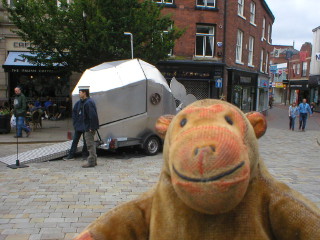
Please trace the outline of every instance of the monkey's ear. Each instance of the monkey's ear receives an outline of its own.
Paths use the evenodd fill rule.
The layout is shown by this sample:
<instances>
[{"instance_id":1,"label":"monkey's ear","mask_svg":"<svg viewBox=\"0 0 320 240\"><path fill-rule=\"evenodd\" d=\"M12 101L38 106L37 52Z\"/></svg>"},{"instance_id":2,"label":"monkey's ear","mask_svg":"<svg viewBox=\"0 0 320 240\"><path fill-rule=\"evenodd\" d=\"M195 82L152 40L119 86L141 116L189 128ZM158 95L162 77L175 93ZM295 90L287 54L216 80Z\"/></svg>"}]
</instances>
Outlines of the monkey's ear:
<instances>
[{"instance_id":1,"label":"monkey's ear","mask_svg":"<svg viewBox=\"0 0 320 240\"><path fill-rule=\"evenodd\" d=\"M255 134L258 139L264 135L267 129L267 123L266 119L264 115L258 112L250 112L245 114L252 126L254 130Z\"/></svg>"},{"instance_id":2,"label":"monkey's ear","mask_svg":"<svg viewBox=\"0 0 320 240\"><path fill-rule=\"evenodd\" d=\"M164 115L160 117L159 117L157 121L156 122L155 127L156 131L161 138L164 139L168 128L174 116L175 115Z\"/></svg>"}]
</instances>

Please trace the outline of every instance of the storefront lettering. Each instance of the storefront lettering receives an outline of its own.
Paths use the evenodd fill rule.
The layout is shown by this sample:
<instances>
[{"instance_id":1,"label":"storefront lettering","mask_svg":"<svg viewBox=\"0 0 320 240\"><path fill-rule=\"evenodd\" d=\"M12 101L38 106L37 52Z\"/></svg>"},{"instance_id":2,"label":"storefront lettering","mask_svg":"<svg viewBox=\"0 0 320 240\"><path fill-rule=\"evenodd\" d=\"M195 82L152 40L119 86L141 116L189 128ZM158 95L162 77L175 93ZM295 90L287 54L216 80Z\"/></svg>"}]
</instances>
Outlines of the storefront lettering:
<instances>
[{"instance_id":1,"label":"storefront lettering","mask_svg":"<svg viewBox=\"0 0 320 240\"><path fill-rule=\"evenodd\" d=\"M251 83L251 77L240 77L240 83Z\"/></svg>"},{"instance_id":2,"label":"storefront lettering","mask_svg":"<svg viewBox=\"0 0 320 240\"><path fill-rule=\"evenodd\" d=\"M162 72L163 75L168 78L176 77L181 78L201 79L210 79L212 78L210 72L203 72L185 71L175 71L171 72Z\"/></svg>"},{"instance_id":3,"label":"storefront lettering","mask_svg":"<svg viewBox=\"0 0 320 240\"><path fill-rule=\"evenodd\" d=\"M54 73L55 71L51 69L28 69L20 68L22 69L18 68L13 68L9 70L11 71L9 72L18 73Z\"/></svg>"},{"instance_id":4,"label":"storefront lettering","mask_svg":"<svg viewBox=\"0 0 320 240\"><path fill-rule=\"evenodd\" d=\"M27 48L31 46L32 45L28 42L13 42L13 47L16 48Z\"/></svg>"}]
</instances>

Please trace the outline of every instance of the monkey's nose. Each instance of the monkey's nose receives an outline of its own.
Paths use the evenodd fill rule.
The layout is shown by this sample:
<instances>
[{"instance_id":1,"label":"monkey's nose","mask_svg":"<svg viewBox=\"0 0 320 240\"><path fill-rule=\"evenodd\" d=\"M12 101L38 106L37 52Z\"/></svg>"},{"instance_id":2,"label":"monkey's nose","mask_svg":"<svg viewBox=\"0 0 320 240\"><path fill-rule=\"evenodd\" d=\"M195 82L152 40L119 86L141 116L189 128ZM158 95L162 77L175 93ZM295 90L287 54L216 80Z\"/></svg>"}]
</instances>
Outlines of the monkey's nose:
<instances>
[{"instance_id":1,"label":"monkey's nose","mask_svg":"<svg viewBox=\"0 0 320 240\"><path fill-rule=\"evenodd\" d=\"M216 150L215 146L211 145L207 146L201 147L198 148L195 148L194 152L194 156L196 156L201 153L208 153L206 154L210 153L208 154L212 153L211 154L215 152Z\"/></svg>"}]
</instances>

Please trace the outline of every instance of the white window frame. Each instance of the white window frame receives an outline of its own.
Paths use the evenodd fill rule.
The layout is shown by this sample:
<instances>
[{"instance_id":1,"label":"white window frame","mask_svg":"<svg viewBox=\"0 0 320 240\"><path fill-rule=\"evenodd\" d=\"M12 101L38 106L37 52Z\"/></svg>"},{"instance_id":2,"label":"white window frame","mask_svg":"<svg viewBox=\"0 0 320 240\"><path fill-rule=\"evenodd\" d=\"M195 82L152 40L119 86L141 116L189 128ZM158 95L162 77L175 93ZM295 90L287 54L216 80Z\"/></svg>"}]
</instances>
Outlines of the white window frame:
<instances>
[{"instance_id":1,"label":"white window frame","mask_svg":"<svg viewBox=\"0 0 320 240\"><path fill-rule=\"evenodd\" d=\"M270 45L271 39L271 24L268 24L268 30L267 41Z\"/></svg>"},{"instance_id":2,"label":"white window frame","mask_svg":"<svg viewBox=\"0 0 320 240\"><path fill-rule=\"evenodd\" d=\"M296 64L294 64L292 66L294 76L296 73Z\"/></svg>"},{"instance_id":3,"label":"white window frame","mask_svg":"<svg viewBox=\"0 0 320 240\"><path fill-rule=\"evenodd\" d=\"M256 9L256 5L255 2L251 1L250 6L250 22L251 24L256 25L255 22Z\"/></svg>"},{"instance_id":4,"label":"white window frame","mask_svg":"<svg viewBox=\"0 0 320 240\"><path fill-rule=\"evenodd\" d=\"M264 53L264 49L262 49L261 52L260 65L260 72L263 72L263 67Z\"/></svg>"},{"instance_id":5,"label":"white window frame","mask_svg":"<svg viewBox=\"0 0 320 240\"><path fill-rule=\"evenodd\" d=\"M199 7L215 8L216 8L216 0L213 0L213 5L214 6L208 5L208 0L202 0L203 2L203 4L200 3L199 5L199 0L196 0L196 6Z\"/></svg>"},{"instance_id":6,"label":"white window frame","mask_svg":"<svg viewBox=\"0 0 320 240\"><path fill-rule=\"evenodd\" d=\"M195 52L195 56L198 57L213 57L214 53L215 33L215 28L213 25L209 25L197 24L196 35ZM203 51L202 49L202 54L200 55L197 54L197 41L198 37L203 37L202 43L203 45L202 44ZM210 28L209 31L212 30L212 33L202 33L198 33L198 27L206 27ZM206 53L207 41L205 40L209 40L210 41L212 46L211 47L212 54L210 55L206 55Z\"/></svg>"},{"instance_id":7,"label":"white window frame","mask_svg":"<svg viewBox=\"0 0 320 240\"><path fill-rule=\"evenodd\" d=\"M297 65L296 71L296 75L300 75L300 66L301 66L299 62Z\"/></svg>"},{"instance_id":8,"label":"white window frame","mask_svg":"<svg viewBox=\"0 0 320 240\"><path fill-rule=\"evenodd\" d=\"M265 40L265 33L266 23L266 19L264 16L262 24L262 36L261 41Z\"/></svg>"},{"instance_id":9,"label":"white window frame","mask_svg":"<svg viewBox=\"0 0 320 240\"><path fill-rule=\"evenodd\" d=\"M268 74L268 69L269 63L268 65L269 58L269 54L270 53L266 52L266 56L265 67L265 73Z\"/></svg>"},{"instance_id":10,"label":"white window frame","mask_svg":"<svg viewBox=\"0 0 320 240\"><path fill-rule=\"evenodd\" d=\"M61 1L57 0L57 6L60 7L61 7ZM71 0L66 0L67 4L70 4L71 2ZM9 1L10 1L11 0L9 0Z\"/></svg>"},{"instance_id":11,"label":"white window frame","mask_svg":"<svg viewBox=\"0 0 320 240\"><path fill-rule=\"evenodd\" d=\"M8 6L13 7L14 5L14 1L12 0L7 0L7 2Z\"/></svg>"},{"instance_id":12,"label":"white window frame","mask_svg":"<svg viewBox=\"0 0 320 240\"><path fill-rule=\"evenodd\" d=\"M307 62L302 62L302 77L306 77L307 75L307 71L308 65L307 67Z\"/></svg>"},{"instance_id":13,"label":"white window frame","mask_svg":"<svg viewBox=\"0 0 320 240\"><path fill-rule=\"evenodd\" d=\"M157 3L166 4L173 4L173 1L175 0L153 0Z\"/></svg>"},{"instance_id":14,"label":"white window frame","mask_svg":"<svg viewBox=\"0 0 320 240\"><path fill-rule=\"evenodd\" d=\"M236 51L235 50L236 54L236 63L243 64L242 62L242 58L243 44L243 38L244 32L238 29L237 34Z\"/></svg>"},{"instance_id":15,"label":"white window frame","mask_svg":"<svg viewBox=\"0 0 320 240\"><path fill-rule=\"evenodd\" d=\"M244 14L244 0L238 0L238 16L239 16L245 19Z\"/></svg>"},{"instance_id":16,"label":"white window frame","mask_svg":"<svg viewBox=\"0 0 320 240\"><path fill-rule=\"evenodd\" d=\"M254 49L254 40L255 40L253 36L249 36L249 40L248 55L248 66L253 67L254 67L253 63Z\"/></svg>"}]
</instances>

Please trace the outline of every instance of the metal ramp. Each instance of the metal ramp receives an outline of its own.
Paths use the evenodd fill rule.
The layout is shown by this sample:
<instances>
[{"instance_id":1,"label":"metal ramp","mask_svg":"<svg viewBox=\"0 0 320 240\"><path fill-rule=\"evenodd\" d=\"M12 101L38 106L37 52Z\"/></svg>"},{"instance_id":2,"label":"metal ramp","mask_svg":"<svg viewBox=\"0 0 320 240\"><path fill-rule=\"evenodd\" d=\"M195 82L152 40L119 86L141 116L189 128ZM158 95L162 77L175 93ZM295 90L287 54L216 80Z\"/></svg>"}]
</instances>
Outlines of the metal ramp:
<instances>
[{"instance_id":1,"label":"metal ramp","mask_svg":"<svg viewBox=\"0 0 320 240\"><path fill-rule=\"evenodd\" d=\"M24 152L18 153L18 158L20 162L21 163L42 162L60 158L68 154L69 151L73 140L69 140L71 141L68 141L51 145ZM17 154L13 154L15 155L11 155L4 157L0 158L0 162L2 162L9 165L15 164L17 159ZM84 143L80 140L78 144L77 151L78 151L82 148L83 144Z\"/></svg>"}]
</instances>

